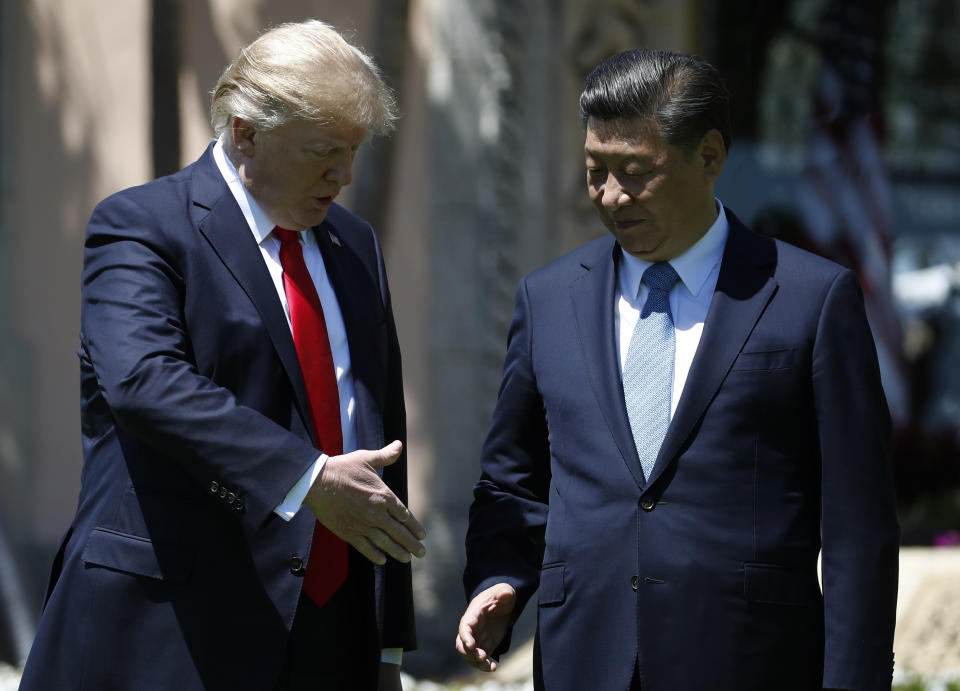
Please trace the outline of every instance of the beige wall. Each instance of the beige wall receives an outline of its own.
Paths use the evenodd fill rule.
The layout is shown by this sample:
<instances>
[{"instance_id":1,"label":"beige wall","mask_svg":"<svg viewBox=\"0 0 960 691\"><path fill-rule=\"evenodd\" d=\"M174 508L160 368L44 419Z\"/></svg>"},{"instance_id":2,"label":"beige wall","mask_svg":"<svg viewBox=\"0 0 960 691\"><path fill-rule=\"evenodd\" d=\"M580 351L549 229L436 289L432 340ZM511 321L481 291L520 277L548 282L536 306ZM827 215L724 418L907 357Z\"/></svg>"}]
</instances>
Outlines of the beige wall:
<instances>
[{"instance_id":1,"label":"beige wall","mask_svg":"<svg viewBox=\"0 0 960 691\"><path fill-rule=\"evenodd\" d=\"M30 514L36 539L54 541L65 529L76 503L80 467L77 368L78 296L81 246L86 220L95 201L119 187L146 180L149 174L146 87L143 75L147 70L145 2L31 0L23 5L16 57L18 84L13 102L12 183L11 227L13 326L32 354L30 428L23 438L31 453L23 458L27 492L17 498L24 503L15 509Z\"/></svg>"}]
</instances>

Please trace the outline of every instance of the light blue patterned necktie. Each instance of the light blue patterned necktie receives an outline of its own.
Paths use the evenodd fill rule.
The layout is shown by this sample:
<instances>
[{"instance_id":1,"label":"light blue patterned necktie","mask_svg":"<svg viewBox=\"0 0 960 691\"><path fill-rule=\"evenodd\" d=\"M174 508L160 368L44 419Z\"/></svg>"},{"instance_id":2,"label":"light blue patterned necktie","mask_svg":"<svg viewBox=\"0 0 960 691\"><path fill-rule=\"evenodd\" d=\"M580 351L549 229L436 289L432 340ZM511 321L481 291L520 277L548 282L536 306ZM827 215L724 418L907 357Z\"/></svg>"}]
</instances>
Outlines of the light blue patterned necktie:
<instances>
[{"instance_id":1,"label":"light blue patterned necktie","mask_svg":"<svg viewBox=\"0 0 960 691\"><path fill-rule=\"evenodd\" d=\"M674 370L675 336L673 319L670 310L669 293L680 277L668 262L659 262L646 269L641 281L649 287L649 293L632 335L624 367L623 378L624 397L631 429L645 478L649 478L669 425Z\"/></svg>"}]
</instances>

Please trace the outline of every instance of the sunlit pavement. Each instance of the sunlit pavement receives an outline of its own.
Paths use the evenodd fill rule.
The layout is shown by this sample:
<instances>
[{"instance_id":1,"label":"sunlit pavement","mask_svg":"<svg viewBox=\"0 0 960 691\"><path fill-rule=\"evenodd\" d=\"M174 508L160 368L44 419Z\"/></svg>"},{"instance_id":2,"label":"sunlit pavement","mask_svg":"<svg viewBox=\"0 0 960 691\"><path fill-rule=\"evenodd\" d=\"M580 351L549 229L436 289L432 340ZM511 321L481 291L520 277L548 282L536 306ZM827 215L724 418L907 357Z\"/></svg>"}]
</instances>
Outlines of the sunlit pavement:
<instances>
[{"instance_id":1,"label":"sunlit pavement","mask_svg":"<svg viewBox=\"0 0 960 691\"><path fill-rule=\"evenodd\" d=\"M532 682L524 683L499 683L493 679L488 680L480 684L467 684L443 685L428 681L417 681L406 675L402 675L403 691L533 691ZM17 691L20 679L19 671L9 666L0 663L0 691Z\"/></svg>"},{"instance_id":2,"label":"sunlit pavement","mask_svg":"<svg viewBox=\"0 0 960 691\"><path fill-rule=\"evenodd\" d=\"M16 691L19 685L20 675L17 670L2 663L0 663L0 691Z\"/></svg>"},{"instance_id":3,"label":"sunlit pavement","mask_svg":"<svg viewBox=\"0 0 960 691\"><path fill-rule=\"evenodd\" d=\"M520 682L500 682L492 678L479 683L451 684L446 685L428 681L418 681L406 675L402 675L402 683L404 691L533 691L532 681ZM17 691L20 678L19 672L13 668L0 663L0 691ZM946 677L939 679L927 679L926 691L948 691L948 684L957 678ZM897 674L895 680L896 684L906 684L913 680L909 677L902 674ZM917 688L915 685L909 688Z\"/></svg>"},{"instance_id":4,"label":"sunlit pavement","mask_svg":"<svg viewBox=\"0 0 960 691\"><path fill-rule=\"evenodd\" d=\"M418 681L406 675L402 675L402 682L404 691L533 691L533 681L517 682L500 682L494 673L491 678L479 683L456 683L444 684L428 681Z\"/></svg>"}]
</instances>

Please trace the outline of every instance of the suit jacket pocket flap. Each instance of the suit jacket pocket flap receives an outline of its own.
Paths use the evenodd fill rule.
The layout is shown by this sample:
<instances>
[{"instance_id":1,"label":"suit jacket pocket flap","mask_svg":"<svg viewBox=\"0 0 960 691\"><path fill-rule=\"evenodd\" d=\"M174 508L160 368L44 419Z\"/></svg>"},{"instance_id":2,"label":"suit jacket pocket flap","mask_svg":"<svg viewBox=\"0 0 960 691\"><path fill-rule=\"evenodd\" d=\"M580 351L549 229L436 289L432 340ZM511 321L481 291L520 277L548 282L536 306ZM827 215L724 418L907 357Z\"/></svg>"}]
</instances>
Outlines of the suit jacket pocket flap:
<instances>
[{"instance_id":1,"label":"suit jacket pocket flap","mask_svg":"<svg viewBox=\"0 0 960 691\"><path fill-rule=\"evenodd\" d=\"M792 605L810 605L814 602L818 588L815 581L803 573L772 564L752 563L744 563L744 592L746 600L750 602Z\"/></svg>"},{"instance_id":2,"label":"suit jacket pocket flap","mask_svg":"<svg viewBox=\"0 0 960 691\"><path fill-rule=\"evenodd\" d=\"M135 575L174 582L184 582L189 575L193 562L192 554L177 547L166 546L158 553L153 542L146 538L102 529L94 529L87 540L81 557L85 563Z\"/></svg>"},{"instance_id":3,"label":"suit jacket pocket flap","mask_svg":"<svg viewBox=\"0 0 960 691\"><path fill-rule=\"evenodd\" d=\"M764 351L741 352L732 366L733 371L742 371L773 370L789 368L792 364L794 350L789 348Z\"/></svg>"},{"instance_id":4,"label":"suit jacket pocket flap","mask_svg":"<svg viewBox=\"0 0 960 691\"><path fill-rule=\"evenodd\" d=\"M539 593L538 602L540 606L560 604L565 600L564 578L564 565L560 564L558 565L546 566L541 570L539 586Z\"/></svg>"}]
</instances>

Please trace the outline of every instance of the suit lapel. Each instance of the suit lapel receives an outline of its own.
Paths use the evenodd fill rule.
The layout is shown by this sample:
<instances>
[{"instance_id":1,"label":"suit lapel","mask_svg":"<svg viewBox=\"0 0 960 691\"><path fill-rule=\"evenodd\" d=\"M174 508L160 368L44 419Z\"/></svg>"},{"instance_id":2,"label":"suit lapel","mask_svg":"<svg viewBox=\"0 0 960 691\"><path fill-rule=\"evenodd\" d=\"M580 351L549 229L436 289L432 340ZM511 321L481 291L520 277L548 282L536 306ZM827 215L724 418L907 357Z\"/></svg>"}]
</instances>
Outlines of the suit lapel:
<instances>
[{"instance_id":1,"label":"suit lapel","mask_svg":"<svg viewBox=\"0 0 960 691\"><path fill-rule=\"evenodd\" d=\"M650 478L651 485L679 454L724 380L732 365L778 287L772 273L776 263L776 249L773 240L752 234L728 209L730 229L715 292L705 321L701 338L679 402Z\"/></svg>"},{"instance_id":2,"label":"suit lapel","mask_svg":"<svg viewBox=\"0 0 960 691\"><path fill-rule=\"evenodd\" d=\"M611 236L608 241L597 243L597 251L582 262L585 272L570 285L577 331L588 376L600 409L627 468L639 486L643 486L644 482L639 460L626 412L616 347L614 321L616 273L614 255L617 248Z\"/></svg>"},{"instance_id":3,"label":"suit lapel","mask_svg":"<svg viewBox=\"0 0 960 691\"><path fill-rule=\"evenodd\" d=\"M198 228L256 307L294 389L297 407L306 429L312 430L306 389L289 326L274 285L257 244L238 205L219 172L213 159L211 146L198 163L193 179L194 207L208 212L199 214Z\"/></svg>"}]
</instances>

